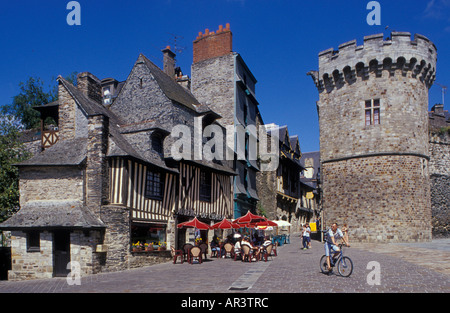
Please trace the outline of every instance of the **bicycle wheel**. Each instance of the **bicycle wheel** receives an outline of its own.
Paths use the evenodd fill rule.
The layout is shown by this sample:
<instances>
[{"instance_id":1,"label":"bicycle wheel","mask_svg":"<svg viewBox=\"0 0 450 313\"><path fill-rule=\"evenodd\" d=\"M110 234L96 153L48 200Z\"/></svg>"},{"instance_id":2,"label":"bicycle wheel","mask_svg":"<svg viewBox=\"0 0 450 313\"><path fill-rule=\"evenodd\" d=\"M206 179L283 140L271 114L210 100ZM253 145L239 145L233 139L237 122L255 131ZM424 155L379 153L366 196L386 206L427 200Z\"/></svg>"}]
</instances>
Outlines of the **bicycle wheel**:
<instances>
[{"instance_id":1,"label":"bicycle wheel","mask_svg":"<svg viewBox=\"0 0 450 313\"><path fill-rule=\"evenodd\" d=\"M348 257L344 256L344 257L339 259L337 264L337 268L340 275L344 277L349 277L352 273L353 269L353 265L352 260Z\"/></svg>"},{"instance_id":2,"label":"bicycle wheel","mask_svg":"<svg viewBox=\"0 0 450 313\"><path fill-rule=\"evenodd\" d=\"M329 271L327 269L328 265L327 264L327 256L325 255L323 255L320 260L320 268L322 273L328 273Z\"/></svg>"}]
</instances>

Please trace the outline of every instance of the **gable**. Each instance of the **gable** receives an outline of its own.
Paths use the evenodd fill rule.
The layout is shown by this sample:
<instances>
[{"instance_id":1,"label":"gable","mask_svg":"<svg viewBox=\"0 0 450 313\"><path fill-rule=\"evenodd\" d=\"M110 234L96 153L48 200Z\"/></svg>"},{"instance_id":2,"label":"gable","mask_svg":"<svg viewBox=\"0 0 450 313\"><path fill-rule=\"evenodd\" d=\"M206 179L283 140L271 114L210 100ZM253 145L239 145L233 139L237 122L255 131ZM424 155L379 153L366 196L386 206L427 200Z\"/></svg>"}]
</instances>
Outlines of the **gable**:
<instances>
[{"instance_id":1,"label":"gable","mask_svg":"<svg viewBox=\"0 0 450 313\"><path fill-rule=\"evenodd\" d=\"M109 109L122 118L126 124L131 124L158 119L162 124L166 124L164 121L170 118L170 114L172 103L170 99L166 96L146 65L142 62L137 61L119 95Z\"/></svg>"}]
</instances>

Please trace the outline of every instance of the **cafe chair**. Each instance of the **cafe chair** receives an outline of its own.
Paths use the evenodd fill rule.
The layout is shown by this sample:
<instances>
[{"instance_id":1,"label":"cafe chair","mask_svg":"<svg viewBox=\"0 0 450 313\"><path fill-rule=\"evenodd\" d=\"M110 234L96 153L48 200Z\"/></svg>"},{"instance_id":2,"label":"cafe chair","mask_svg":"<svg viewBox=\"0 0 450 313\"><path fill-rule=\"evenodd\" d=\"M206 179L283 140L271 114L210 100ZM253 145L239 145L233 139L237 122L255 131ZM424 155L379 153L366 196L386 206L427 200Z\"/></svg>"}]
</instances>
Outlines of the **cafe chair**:
<instances>
[{"instance_id":1,"label":"cafe chair","mask_svg":"<svg viewBox=\"0 0 450 313\"><path fill-rule=\"evenodd\" d=\"M229 253L230 257L232 257L234 256L234 245L230 243L226 243L224 246L225 254L225 258Z\"/></svg>"},{"instance_id":2,"label":"cafe chair","mask_svg":"<svg viewBox=\"0 0 450 313\"><path fill-rule=\"evenodd\" d=\"M194 257L195 258L197 258L200 265L202 262L202 252L201 248L197 246L193 246L190 250L189 257L189 263L192 264L193 264Z\"/></svg>"},{"instance_id":3,"label":"cafe chair","mask_svg":"<svg viewBox=\"0 0 450 313\"><path fill-rule=\"evenodd\" d=\"M172 247L171 246L171 250L173 258L173 264L176 264L177 258L178 257L180 257L181 263L182 264L183 264L184 254L182 250L176 250Z\"/></svg>"},{"instance_id":4,"label":"cafe chair","mask_svg":"<svg viewBox=\"0 0 450 313\"><path fill-rule=\"evenodd\" d=\"M265 248L262 252L262 256L264 257L265 261L266 263L269 256L272 257L272 261L273 260L272 253L273 248L273 244L271 244Z\"/></svg>"},{"instance_id":5,"label":"cafe chair","mask_svg":"<svg viewBox=\"0 0 450 313\"><path fill-rule=\"evenodd\" d=\"M208 245L205 243L201 243L199 246L201 250L205 260L207 259Z\"/></svg>"},{"instance_id":6,"label":"cafe chair","mask_svg":"<svg viewBox=\"0 0 450 313\"><path fill-rule=\"evenodd\" d=\"M278 242L274 242L276 243L274 244L273 245L272 251L273 249L273 255L276 256L277 256L277 252Z\"/></svg>"},{"instance_id":7,"label":"cafe chair","mask_svg":"<svg viewBox=\"0 0 450 313\"><path fill-rule=\"evenodd\" d=\"M189 253L190 249L194 246L193 245L189 243L185 243L182 248L183 253L185 260L185 261L189 262Z\"/></svg>"},{"instance_id":8,"label":"cafe chair","mask_svg":"<svg viewBox=\"0 0 450 313\"><path fill-rule=\"evenodd\" d=\"M246 259L251 263L252 256L251 253L251 248L247 245L242 245L242 251L243 259L241 260L245 261Z\"/></svg>"}]
</instances>

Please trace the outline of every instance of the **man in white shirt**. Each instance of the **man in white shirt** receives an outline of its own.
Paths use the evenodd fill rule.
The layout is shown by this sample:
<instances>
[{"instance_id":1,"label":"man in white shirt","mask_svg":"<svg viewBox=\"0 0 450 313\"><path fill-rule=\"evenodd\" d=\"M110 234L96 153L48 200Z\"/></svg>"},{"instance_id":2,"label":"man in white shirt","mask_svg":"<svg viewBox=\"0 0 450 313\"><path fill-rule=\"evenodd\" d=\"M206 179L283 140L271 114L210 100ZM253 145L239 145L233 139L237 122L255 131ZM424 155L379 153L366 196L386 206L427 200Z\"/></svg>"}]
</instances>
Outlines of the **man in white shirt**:
<instances>
[{"instance_id":1,"label":"man in white shirt","mask_svg":"<svg viewBox=\"0 0 450 313\"><path fill-rule=\"evenodd\" d=\"M325 250L325 254L327 257L327 264L328 268L326 268L330 271L331 270L330 259L330 254L334 252L334 257L337 257L340 251L339 247L337 245L337 241L342 238L343 243L349 247L351 247L350 246L347 241L342 232L338 227L337 223L333 223L335 224L332 224L331 229L328 230L326 234Z\"/></svg>"},{"instance_id":2,"label":"man in white shirt","mask_svg":"<svg viewBox=\"0 0 450 313\"><path fill-rule=\"evenodd\" d=\"M311 230L308 223L307 222L303 228L302 236L303 242L303 250L309 249L310 247L310 236Z\"/></svg>"}]
</instances>

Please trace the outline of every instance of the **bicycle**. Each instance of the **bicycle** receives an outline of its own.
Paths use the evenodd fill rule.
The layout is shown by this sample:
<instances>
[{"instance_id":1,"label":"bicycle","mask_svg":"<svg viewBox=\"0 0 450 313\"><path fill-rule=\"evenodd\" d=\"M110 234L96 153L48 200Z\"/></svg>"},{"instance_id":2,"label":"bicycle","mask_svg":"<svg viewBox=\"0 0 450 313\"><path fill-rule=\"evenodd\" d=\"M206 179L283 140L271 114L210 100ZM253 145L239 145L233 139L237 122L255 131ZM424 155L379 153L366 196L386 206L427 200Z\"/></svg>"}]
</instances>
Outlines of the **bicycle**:
<instances>
[{"instance_id":1,"label":"bicycle","mask_svg":"<svg viewBox=\"0 0 450 313\"><path fill-rule=\"evenodd\" d=\"M353 270L353 263L351 259L343 254L343 248L344 244L339 244L339 246L340 250L339 255L336 259L330 254L330 261L331 271L328 271L327 266L328 268L327 261L327 256L323 255L320 260L320 268L322 273L332 273L333 269L333 267L337 267L337 269L340 275L344 277L348 277L352 274Z\"/></svg>"}]
</instances>

